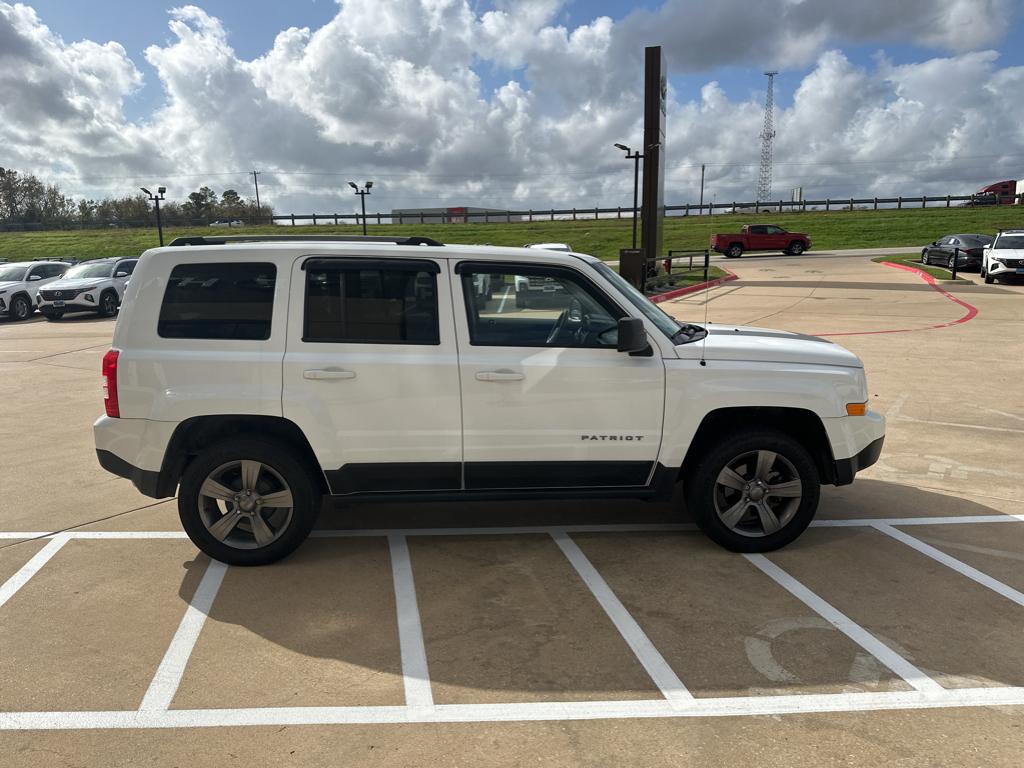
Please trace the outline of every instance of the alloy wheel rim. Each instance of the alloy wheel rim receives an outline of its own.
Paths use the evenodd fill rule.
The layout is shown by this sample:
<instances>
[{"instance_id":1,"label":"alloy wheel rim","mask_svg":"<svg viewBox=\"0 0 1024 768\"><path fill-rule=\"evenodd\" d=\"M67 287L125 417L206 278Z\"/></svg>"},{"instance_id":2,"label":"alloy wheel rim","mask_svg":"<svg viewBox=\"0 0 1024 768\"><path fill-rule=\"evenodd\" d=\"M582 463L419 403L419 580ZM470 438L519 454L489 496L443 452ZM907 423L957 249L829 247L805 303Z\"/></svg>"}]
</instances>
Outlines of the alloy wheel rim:
<instances>
[{"instance_id":1,"label":"alloy wheel rim","mask_svg":"<svg viewBox=\"0 0 1024 768\"><path fill-rule=\"evenodd\" d=\"M270 466L255 460L242 459L225 463L210 472L200 487L198 497L198 509L201 520L209 533L220 542L235 549L256 549L268 546L281 537L289 526L294 512L294 500L292 492L284 478Z\"/></svg>"},{"instance_id":2,"label":"alloy wheel rim","mask_svg":"<svg viewBox=\"0 0 1024 768\"><path fill-rule=\"evenodd\" d=\"M740 535L753 538L765 537L781 531L791 522L800 506L802 495L802 481L794 465L784 456L774 451L763 449L744 452L725 464L715 480L714 495L714 507L719 520L730 530Z\"/></svg>"}]
</instances>

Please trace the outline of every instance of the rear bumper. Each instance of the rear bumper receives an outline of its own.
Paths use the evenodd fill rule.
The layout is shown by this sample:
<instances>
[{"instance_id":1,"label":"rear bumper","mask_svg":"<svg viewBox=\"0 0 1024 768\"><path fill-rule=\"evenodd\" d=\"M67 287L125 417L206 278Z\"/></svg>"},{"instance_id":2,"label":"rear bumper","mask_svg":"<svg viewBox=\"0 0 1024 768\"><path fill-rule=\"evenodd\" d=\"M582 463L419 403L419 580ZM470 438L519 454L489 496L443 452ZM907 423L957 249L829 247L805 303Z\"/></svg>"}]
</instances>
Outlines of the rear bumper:
<instances>
[{"instance_id":1,"label":"rear bumper","mask_svg":"<svg viewBox=\"0 0 1024 768\"><path fill-rule=\"evenodd\" d=\"M851 484L857 472L871 466L876 463L880 456L884 441L884 435L871 443L853 457L834 461L834 484L838 486Z\"/></svg>"},{"instance_id":2,"label":"rear bumper","mask_svg":"<svg viewBox=\"0 0 1024 768\"><path fill-rule=\"evenodd\" d=\"M161 498L165 495L158 492L159 482L159 472L142 469L133 465L107 450L97 449L96 452L99 463L102 468L113 474L130 480L140 492L147 496L155 498Z\"/></svg>"}]
</instances>

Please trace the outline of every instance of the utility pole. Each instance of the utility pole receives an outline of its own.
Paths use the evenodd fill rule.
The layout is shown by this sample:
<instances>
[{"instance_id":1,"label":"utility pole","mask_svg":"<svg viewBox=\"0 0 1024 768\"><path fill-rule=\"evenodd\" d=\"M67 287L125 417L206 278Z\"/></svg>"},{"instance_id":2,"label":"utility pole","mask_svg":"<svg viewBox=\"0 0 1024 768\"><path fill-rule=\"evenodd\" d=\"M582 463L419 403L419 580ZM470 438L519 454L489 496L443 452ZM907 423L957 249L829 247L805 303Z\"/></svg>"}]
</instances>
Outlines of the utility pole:
<instances>
[{"instance_id":1,"label":"utility pole","mask_svg":"<svg viewBox=\"0 0 1024 768\"><path fill-rule=\"evenodd\" d=\"M703 215L704 184L705 180L705 164L702 163L701 168L700 198L700 214Z\"/></svg>"},{"instance_id":2,"label":"utility pole","mask_svg":"<svg viewBox=\"0 0 1024 768\"><path fill-rule=\"evenodd\" d=\"M759 174L756 198L757 202L767 201L771 197L773 141L776 134L774 128L774 106L773 99L774 77L779 73L776 71L768 71L764 73L768 78L768 82L764 112L763 129L760 137L762 141Z\"/></svg>"},{"instance_id":3,"label":"utility pole","mask_svg":"<svg viewBox=\"0 0 1024 768\"><path fill-rule=\"evenodd\" d=\"M156 222L157 221L159 244L162 248L164 244L162 232L162 227L159 202L164 199L164 194L167 189L163 186L158 186L156 195L145 188L140 188L148 197L150 201L154 202L155 206Z\"/></svg>"},{"instance_id":4,"label":"utility pole","mask_svg":"<svg viewBox=\"0 0 1024 768\"><path fill-rule=\"evenodd\" d=\"M259 217L261 212L261 208L259 195L258 180L259 171L254 169L252 173L254 181L256 203L257 205L257 219L256 223L259 223Z\"/></svg>"}]
</instances>

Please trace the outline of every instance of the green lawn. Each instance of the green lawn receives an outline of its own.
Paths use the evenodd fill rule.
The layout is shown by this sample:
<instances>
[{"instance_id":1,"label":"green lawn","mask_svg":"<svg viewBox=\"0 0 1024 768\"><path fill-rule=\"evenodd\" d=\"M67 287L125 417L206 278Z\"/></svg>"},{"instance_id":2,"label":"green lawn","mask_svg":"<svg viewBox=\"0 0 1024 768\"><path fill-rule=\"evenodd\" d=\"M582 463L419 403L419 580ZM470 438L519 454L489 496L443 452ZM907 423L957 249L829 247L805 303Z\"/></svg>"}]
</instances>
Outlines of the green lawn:
<instances>
[{"instance_id":1,"label":"green lawn","mask_svg":"<svg viewBox=\"0 0 1024 768\"><path fill-rule=\"evenodd\" d=\"M815 249L903 246L912 247L932 241L942 235L961 232L995 233L999 228L1024 227L1024 205L977 208L943 208L757 215L673 216L665 222L666 249L705 249L711 233L736 231L745 223L770 223L811 235ZM568 242L574 249L606 259L617 258L619 249L631 245L631 220L604 219L600 220L507 223L371 225L369 234L420 234L446 242L520 246L528 242L551 241ZM95 258L105 256L135 255L158 244L155 230L135 229L104 229L18 233L0 233L0 257L13 261L57 257ZM360 230L351 225L291 228L280 226L265 226L231 230L231 234L262 233L289 234L357 234ZM223 234L227 231L202 227L165 229L165 241L184 234Z\"/></svg>"},{"instance_id":2,"label":"green lawn","mask_svg":"<svg viewBox=\"0 0 1024 768\"><path fill-rule=\"evenodd\" d=\"M948 280L952 280L952 274L950 270L941 267L933 266L925 266L920 261L920 253L908 253L895 255L874 257L871 261L878 262L888 262L909 265L930 275L938 279ZM963 279L958 275L957 280Z\"/></svg>"}]
</instances>

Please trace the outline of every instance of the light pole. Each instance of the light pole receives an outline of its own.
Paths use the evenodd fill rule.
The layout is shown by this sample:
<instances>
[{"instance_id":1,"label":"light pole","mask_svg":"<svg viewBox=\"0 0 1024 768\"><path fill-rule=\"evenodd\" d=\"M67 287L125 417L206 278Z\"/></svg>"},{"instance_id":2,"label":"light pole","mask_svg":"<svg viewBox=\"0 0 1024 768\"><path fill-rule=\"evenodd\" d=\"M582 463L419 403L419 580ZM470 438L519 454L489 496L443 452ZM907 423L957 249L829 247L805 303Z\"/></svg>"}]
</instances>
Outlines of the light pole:
<instances>
[{"instance_id":1,"label":"light pole","mask_svg":"<svg viewBox=\"0 0 1024 768\"><path fill-rule=\"evenodd\" d=\"M159 244L162 248L164 244L163 237L159 202L164 199L164 194L167 189L163 186L159 186L155 195L145 188L140 188L148 197L150 201L154 202L155 206L157 225L158 229Z\"/></svg>"},{"instance_id":2,"label":"light pole","mask_svg":"<svg viewBox=\"0 0 1024 768\"><path fill-rule=\"evenodd\" d=\"M359 195L361 199L363 236L367 235L366 211L365 202L365 196L371 194L370 190L373 185L372 181L365 182L363 189L360 189L356 183L349 181L349 185L355 190L355 194Z\"/></svg>"},{"instance_id":3,"label":"light pole","mask_svg":"<svg viewBox=\"0 0 1024 768\"><path fill-rule=\"evenodd\" d=\"M703 215L704 186L705 176L705 164L701 164L700 201L699 215ZM713 208L711 212L713 214Z\"/></svg>"},{"instance_id":4,"label":"light pole","mask_svg":"<svg viewBox=\"0 0 1024 768\"><path fill-rule=\"evenodd\" d=\"M632 151L631 148L623 144L617 143L613 145L626 153L626 159L634 159L634 179L633 202L632 246L635 250L637 246L637 235L638 201L639 169L640 160L644 157L641 153Z\"/></svg>"}]
</instances>

